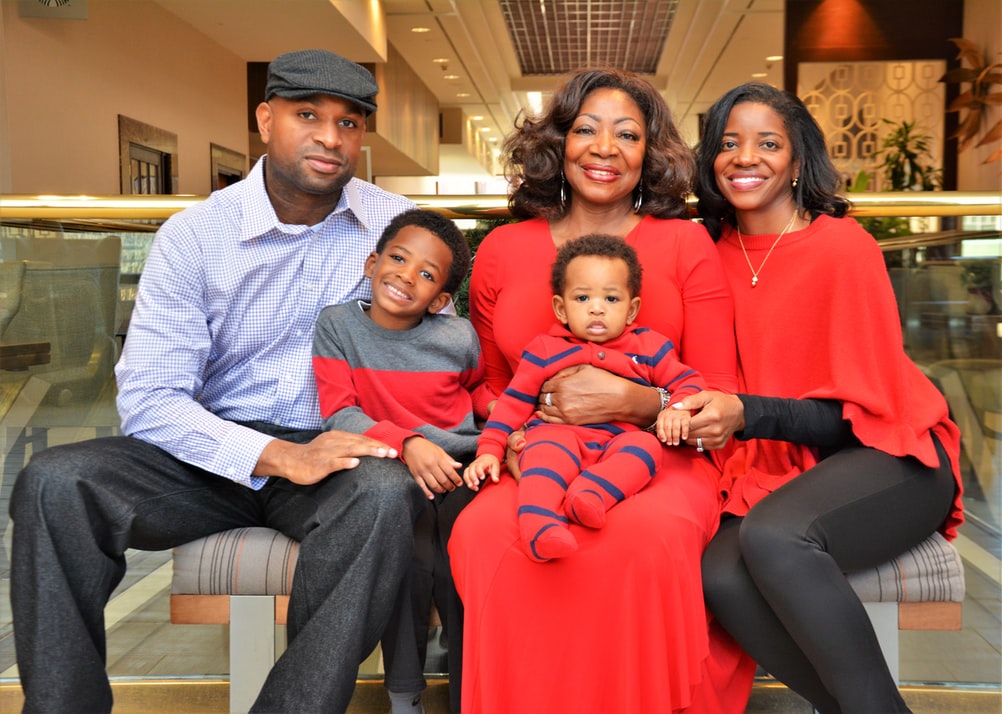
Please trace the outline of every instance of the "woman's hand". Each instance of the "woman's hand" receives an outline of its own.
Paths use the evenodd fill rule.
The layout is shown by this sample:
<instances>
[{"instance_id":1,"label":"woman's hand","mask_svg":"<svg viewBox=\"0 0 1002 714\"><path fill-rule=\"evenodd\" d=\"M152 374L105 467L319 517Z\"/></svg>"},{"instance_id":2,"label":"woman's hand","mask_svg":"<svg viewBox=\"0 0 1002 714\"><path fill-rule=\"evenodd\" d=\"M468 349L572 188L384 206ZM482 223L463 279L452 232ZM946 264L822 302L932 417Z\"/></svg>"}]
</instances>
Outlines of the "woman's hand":
<instances>
[{"instance_id":1,"label":"woman's hand","mask_svg":"<svg viewBox=\"0 0 1002 714\"><path fill-rule=\"evenodd\" d=\"M602 369L586 364L563 369L542 385L537 413L547 423L579 425L623 421L646 427L654 422L660 409L660 399L656 390L632 382Z\"/></svg>"},{"instance_id":2,"label":"woman's hand","mask_svg":"<svg viewBox=\"0 0 1002 714\"><path fill-rule=\"evenodd\" d=\"M689 424L688 443L695 444L697 438L701 439L701 444L704 449L718 449L723 447L734 433L744 428L744 410L742 402L736 395L715 391L707 390L686 397L676 404L677 408L693 411L693 415Z\"/></svg>"}]
</instances>

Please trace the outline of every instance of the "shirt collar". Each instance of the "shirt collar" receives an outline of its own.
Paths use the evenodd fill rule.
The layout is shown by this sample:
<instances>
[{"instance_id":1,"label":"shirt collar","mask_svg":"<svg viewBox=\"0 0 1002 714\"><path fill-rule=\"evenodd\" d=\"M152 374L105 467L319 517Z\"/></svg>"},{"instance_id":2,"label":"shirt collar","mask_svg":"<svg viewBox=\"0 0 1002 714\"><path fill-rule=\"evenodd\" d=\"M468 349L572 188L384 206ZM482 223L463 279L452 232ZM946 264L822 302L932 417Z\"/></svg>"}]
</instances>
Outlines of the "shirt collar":
<instances>
[{"instance_id":1,"label":"shirt collar","mask_svg":"<svg viewBox=\"0 0 1002 714\"><path fill-rule=\"evenodd\" d=\"M268 196L265 186L265 178L264 165L267 158L265 154L257 161L246 178L241 184L246 197L250 199L249 205L259 206L260 210L250 212L244 215L245 219L242 223L240 240L245 241L253 239L273 231L288 232L288 226L280 222ZM366 209L360 190L362 182L353 177L342 191L338 204L324 222L325 225L341 213L349 210L367 230L372 224L372 217ZM309 226L302 230L310 230Z\"/></svg>"}]
</instances>

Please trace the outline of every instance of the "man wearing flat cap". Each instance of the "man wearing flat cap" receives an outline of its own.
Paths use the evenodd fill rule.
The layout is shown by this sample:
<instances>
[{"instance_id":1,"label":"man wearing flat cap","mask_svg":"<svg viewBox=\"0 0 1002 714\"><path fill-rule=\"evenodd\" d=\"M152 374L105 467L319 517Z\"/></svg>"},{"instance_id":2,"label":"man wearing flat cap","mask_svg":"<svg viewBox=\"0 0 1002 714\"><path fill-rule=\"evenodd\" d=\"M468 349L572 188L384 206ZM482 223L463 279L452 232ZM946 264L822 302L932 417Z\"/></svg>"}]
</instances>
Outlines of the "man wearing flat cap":
<instances>
[{"instance_id":1,"label":"man wearing flat cap","mask_svg":"<svg viewBox=\"0 0 1002 714\"><path fill-rule=\"evenodd\" d=\"M253 709L262 712L344 712L352 695L358 666L375 646L389 618L412 555L413 518L424 506L423 495L392 448L365 436L340 432L322 432L310 357L315 317L326 305L371 297L362 267L387 222L414 204L353 177L368 115L376 109L377 84L364 68L328 51L310 50L282 54L270 64L265 100L256 111L267 152L246 178L167 220L159 230L144 269L125 347L116 369L123 435L54 447L34 455L15 483L10 503L14 526L11 589L17 656L26 712L110 712L113 698L105 670L104 605L125 574L125 549L164 550L216 532L244 526L270 526L301 542L288 613L288 647L271 672Z\"/></svg>"}]
</instances>

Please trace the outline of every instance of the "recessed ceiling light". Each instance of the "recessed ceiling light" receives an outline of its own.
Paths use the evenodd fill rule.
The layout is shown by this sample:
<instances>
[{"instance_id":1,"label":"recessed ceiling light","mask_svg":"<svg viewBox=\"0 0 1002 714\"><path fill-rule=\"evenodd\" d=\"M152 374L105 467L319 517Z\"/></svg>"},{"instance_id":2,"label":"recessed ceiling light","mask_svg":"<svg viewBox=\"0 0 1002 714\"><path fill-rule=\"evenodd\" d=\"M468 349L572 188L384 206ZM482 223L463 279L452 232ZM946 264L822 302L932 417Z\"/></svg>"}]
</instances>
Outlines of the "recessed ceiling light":
<instances>
[{"instance_id":1,"label":"recessed ceiling light","mask_svg":"<svg viewBox=\"0 0 1002 714\"><path fill-rule=\"evenodd\" d=\"M431 61L434 63L440 64L444 64L449 62L449 58L435 58Z\"/></svg>"},{"instance_id":2,"label":"recessed ceiling light","mask_svg":"<svg viewBox=\"0 0 1002 714\"><path fill-rule=\"evenodd\" d=\"M443 78L447 80L455 80L460 78L460 76L455 74L445 74L447 75L443 75Z\"/></svg>"},{"instance_id":3,"label":"recessed ceiling light","mask_svg":"<svg viewBox=\"0 0 1002 714\"><path fill-rule=\"evenodd\" d=\"M461 98L465 98L470 96L470 93L466 92L458 92L455 97Z\"/></svg>"},{"instance_id":4,"label":"recessed ceiling light","mask_svg":"<svg viewBox=\"0 0 1002 714\"><path fill-rule=\"evenodd\" d=\"M491 127L483 127L479 129L482 132L489 132L492 130Z\"/></svg>"},{"instance_id":5,"label":"recessed ceiling light","mask_svg":"<svg viewBox=\"0 0 1002 714\"><path fill-rule=\"evenodd\" d=\"M430 28L421 26L411 27L411 31L415 33L425 33L430 32Z\"/></svg>"},{"instance_id":6,"label":"recessed ceiling light","mask_svg":"<svg viewBox=\"0 0 1002 714\"><path fill-rule=\"evenodd\" d=\"M498 141L497 137L490 137L488 140L488 141L493 143Z\"/></svg>"},{"instance_id":7,"label":"recessed ceiling light","mask_svg":"<svg viewBox=\"0 0 1002 714\"><path fill-rule=\"evenodd\" d=\"M783 60L783 56L781 55L771 55L773 56L769 56L765 57L765 60L771 62L779 61Z\"/></svg>"},{"instance_id":8,"label":"recessed ceiling light","mask_svg":"<svg viewBox=\"0 0 1002 714\"><path fill-rule=\"evenodd\" d=\"M529 91L527 94L527 100L534 115L538 115L542 114L542 93L538 91Z\"/></svg>"},{"instance_id":9,"label":"recessed ceiling light","mask_svg":"<svg viewBox=\"0 0 1002 714\"><path fill-rule=\"evenodd\" d=\"M756 78L763 78L768 76L766 72L757 72L751 74L751 77Z\"/></svg>"},{"instance_id":10,"label":"recessed ceiling light","mask_svg":"<svg viewBox=\"0 0 1002 714\"><path fill-rule=\"evenodd\" d=\"M479 121L483 119L483 115L474 115L469 117L472 121Z\"/></svg>"}]
</instances>

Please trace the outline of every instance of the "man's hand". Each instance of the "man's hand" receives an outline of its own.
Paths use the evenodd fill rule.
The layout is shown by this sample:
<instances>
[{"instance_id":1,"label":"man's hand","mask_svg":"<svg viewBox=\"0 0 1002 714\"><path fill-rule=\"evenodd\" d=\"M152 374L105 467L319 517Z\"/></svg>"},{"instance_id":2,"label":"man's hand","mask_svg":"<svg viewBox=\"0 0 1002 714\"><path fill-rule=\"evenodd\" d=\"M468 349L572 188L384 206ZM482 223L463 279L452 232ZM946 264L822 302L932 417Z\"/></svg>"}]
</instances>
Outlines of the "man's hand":
<instances>
[{"instance_id":1,"label":"man's hand","mask_svg":"<svg viewBox=\"0 0 1002 714\"><path fill-rule=\"evenodd\" d=\"M275 439L268 443L258 460L253 476L278 476L300 485L315 484L334 472L353 468L358 465L362 456L370 456L380 458L397 458L396 450L379 441L363 435L339 431L323 432L309 443L301 444Z\"/></svg>"},{"instance_id":2,"label":"man's hand","mask_svg":"<svg viewBox=\"0 0 1002 714\"><path fill-rule=\"evenodd\" d=\"M463 480L457 470L462 467L462 463L456 461L441 447L425 438L413 435L405 440L403 446L403 458L412 476L424 492L428 499L434 499L434 493L443 493L454 490L457 486L462 485Z\"/></svg>"}]
</instances>

